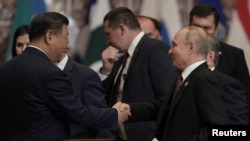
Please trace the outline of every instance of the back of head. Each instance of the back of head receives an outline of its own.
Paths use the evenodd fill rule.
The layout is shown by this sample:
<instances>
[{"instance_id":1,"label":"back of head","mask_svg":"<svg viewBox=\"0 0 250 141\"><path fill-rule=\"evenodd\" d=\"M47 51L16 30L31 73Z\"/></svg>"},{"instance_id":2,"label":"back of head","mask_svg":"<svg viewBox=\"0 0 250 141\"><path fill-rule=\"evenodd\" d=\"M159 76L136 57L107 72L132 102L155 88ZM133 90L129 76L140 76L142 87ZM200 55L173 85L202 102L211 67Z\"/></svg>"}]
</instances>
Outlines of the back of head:
<instances>
[{"instance_id":1,"label":"back of head","mask_svg":"<svg viewBox=\"0 0 250 141\"><path fill-rule=\"evenodd\" d=\"M162 29L161 28L161 23L157 20L154 18L150 17L150 18L155 26L155 27L160 34L161 32Z\"/></svg>"},{"instance_id":2,"label":"back of head","mask_svg":"<svg viewBox=\"0 0 250 141\"><path fill-rule=\"evenodd\" d=\"M39 14L34 17L31 22L30 27L29 37L31 42L40 38L44 36L48 30L52 30L54 34L62 33L61 32L63 24L64 25L68 25L69 23L68 18L63 15L56 12L44 12L46 13Z\"/></svg>"},{"instance_id":3,"label":"back of head","mask_svg":"<svg viewBox=\"0 0 250 141\"><path fill-rule=\"evenodd\" d=\"M160 33L161 33L161 24L157 19L150 17L142 15L137 15L137 19L140 21L141 20L146 19L150 20L153 24L156 30Z\"/></svg>"},{"instance_id":4,"label":"back of head","mask_svg":"<svg viewBox=\"0 0 250 141\"><path fill-rule=\"evenodd\" d=\"M27 24L23 24L25 25L20 25L15 31L13 39L12 51L12 55L13 57L17 55L15 48L16 44L16 41L18 37L26 34L29 34L29 25Z\"/></svg>"},{"instance_id":5,"label":"back of head","mask_svg":"<svg viewBox=\"0 0 250 141\"><path fill-rule=\"evenodd\" d=\"M220 17L219 14L216 9L211 6L207 5L198 5L194 6L190 13L189 18L189 23L192 23L192 20L193 16L202 17L200 18L205 18L211 15L213 15L214 19L214 23L216 27L218 26Z\"/></svg>"},{"instance_id":6,"label":"back of head","mask_svg":"<svg viewBox=\"0 0 250 141\"><path fill-rule=\"evenodd\" d=\"M208 34L209 46L209 51L213 51L215 53L215 57L213 61L214 63L215 68L218 64L219 58L219 43L215 36L211 34Z\"/></svg>"},{"instance_id":7,"label":"back of head","mask_svg":"<svg viewBox=\"0 0 250 141\"><path fill-rule=\"evenodd\" d=\"M186 44L191 43L193 42L197 48L197 54L198 54L206 58L207 54L209 50L210 45L209 42L208 33L204 30L201 28L194 26L187 26L187 31L184 41Z\"/></svg>"},{"instance_id":8,"label":"back of head","mask_svg":"<svg viewBox=\"0 0 250 141\"><path fill-rule=\"evenodd\" d=\"M136 17L133 12L129 9L125 7L117 7L119 8L115 8L105 15L103 22L108 21L109 21L109 27L113 28L114 29L118 28L119 25L122 24L126 25L129 29L134 30L140 29L140 26L138 21Z\"/></svg>"}]
</instances>

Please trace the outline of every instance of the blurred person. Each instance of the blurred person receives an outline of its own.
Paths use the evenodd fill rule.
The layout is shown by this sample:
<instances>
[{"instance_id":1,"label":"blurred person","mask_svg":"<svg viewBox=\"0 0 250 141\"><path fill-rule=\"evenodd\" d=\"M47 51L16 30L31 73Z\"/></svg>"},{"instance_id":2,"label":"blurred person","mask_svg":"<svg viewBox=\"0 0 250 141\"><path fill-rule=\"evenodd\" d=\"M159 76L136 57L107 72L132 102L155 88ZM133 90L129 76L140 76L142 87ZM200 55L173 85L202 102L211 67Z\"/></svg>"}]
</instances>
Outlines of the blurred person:
<instances>
[{"instance_id":1,"label":"blurred person","mask_svg":"<svg viewBox=\"0 0 250 141\"><path fill-rule=\"evenodd\" d=\"M140 120L155 120L157 123L156 139L160 141L204 141L208 140L208 127L215 125L224 125L228 124L228 117L226 104L223 98L223 92L222 88L214 74L209 69L206 61L210 43L207 33L200 28L193 26L188 26L179 30L175 35L172 41L172 46L169 51L169 53L173 59L173 66L182 72L178 80L177 78L176 85L172 88L171 95L171 100L167 95L160 99L151 101L126 104L122 103L120 106L121 111L124 109L130 109L132 114L129 118L127 122L134 122ZM179 79L182 83L177 83Z\"/></svg>"},{"instance_id":2,"label":"blurred person","mask_svg":"<svg viewBox=\"0 0 250 141\"><path fill-rule=\"evenodd\" d=\"M216 68L221 72L233 77L240 81L243 85L246 91L247 95L248 107L248 112L250 109L250 80L249 71L246 62L243 49L238 48L233 46L222 42L219 42L220 49L219 52L219 59L218 64ZM204 29L209 33L210 33L215 36L217 31L219 22L220 16L216 9L208 5L197 5L191 10L190 15L190 25L196 26L200 27ZM248 114L248 121L250 121L250 111Z\"/></svg>"},{"instance_id":3,"label":"blurred person","mask_svg":"<svg viewBox=\"0 0 250 141\"><path fill-rule=\"evenodd\" d=\"M57 67L54 64L60 61L62 54L67 52L69 44L68 39L68 26L69 22L67 17L55 12L47 12L36 15L31 21L29 35L30 41L29 45L22 54L3 64L0 69L0 115L0 140L6 140L11 141L22 140L29 141L62 140L70 138L69 127L70 123L86 126L107 128L115 131L117 127L118 122L122 123L130 114L129 110L127 110L120 112L117 107L120 103L116 103L112 108L97 108L89 106L84 106L77 95L73 92L72 87L67 75ZM19 70L14 73L13 70Z\"/></svg>"},{"instance_id":4,"label":"blurred person","mask_svg":"<svg viewBox=\"0 0 250 141\"><path fill-rule=\"evenodd\" d=\"M223 96L226 102L228 111L229 120L229 124L234 125L247 125L248 123L248 112L247 105L246 92L243 85L235 78L232 77L228 75L222 73L216 69L219 59L219 43L214 35L210 34L209 33L210 44L209 51L207 57L207 62L209 69L211 69L218 79L224 91Z\"/></svg>"},{"instance_id":5,"label":"blurred person","mask_svg":"<svg viewBox=\"0 0 250 141\"><path fill-rule=\"evenodd\" d=\"M162 40L161 31L161 25L159 21L151 17L140 15L138 15L137 18L138 20L142 31L151 38L153 38L157 39Z\"/></svg>"},{"instance_id":6,"label":"blurred person","mask_svg":"<svg viewBox=\"0 0 250 141\"><path fill-rule=\"evenodd\" d=\"M12 57L14 57L21 54L25 49L28 45L29 41L29 25L25 25L27 24L23 25L20 25L15 31L13 39L12 55Z\"/></svg>"},{"instance_id":7,"label":"blurred person","mask_svg":"<svg viewBox=\"0 0 250 141\"><path fill-rule=\"evenodd\" d=\"M102 83L97 73L93 70L84 65L80 64L76 62L66 54L63 54L60 62L56 64L56 65L68 75L70 81L71 81L74 92L79 96L81 101L83 105L104 108L108 108L105 97L106 95L103 88ZM70 127L70 132L71 138L77 139L78 138L82 139L83 138L111 138L115 139L113 133L109 129L93 128L85 126L78 126L80 125L71 124Z\"/></svg>"},{"instance_id":8,"label":"blurred person","mask_svg":"<svg viewBox=\"0 0 250 141\"><path fill-rule=\"evenodd\" d=\"M104 25L104 30L107 36L107 41L110 46L102 52L102 59L103 65L100 70L100 75L103 82L104 89L106 90L108 103L111 107L116 101L120 101L128 103L154 100L166 95L173 85L178 75L177 71L173 68L171 59L167 52L169 49L165 43L159 40L149 38L141 29L138 20L132 11L124 7L119 7L112 10L106 14L103 21ZM150 141L154 138L155 134L156 123L153 121L139 121L141 122L129 123L124 123L125 133L121 128L122 138L117 140L139 141L137 140ZM170 95L166 96L170 98Z\"/></svg>"}]
</instances>

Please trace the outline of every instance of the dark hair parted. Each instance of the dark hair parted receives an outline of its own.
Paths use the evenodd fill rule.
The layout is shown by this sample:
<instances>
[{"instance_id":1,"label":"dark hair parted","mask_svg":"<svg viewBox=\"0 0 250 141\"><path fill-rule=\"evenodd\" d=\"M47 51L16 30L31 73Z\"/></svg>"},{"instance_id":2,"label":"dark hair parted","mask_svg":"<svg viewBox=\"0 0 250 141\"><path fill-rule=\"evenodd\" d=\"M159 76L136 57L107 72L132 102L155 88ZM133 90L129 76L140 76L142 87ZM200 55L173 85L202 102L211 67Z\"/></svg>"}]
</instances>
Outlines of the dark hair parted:
<instances>
[{"instance_id":1,"label":"dark hair parted","mask_svg":"<svg viewBox=\"0 0 250 141\"><path fill-rule=\"evenodd\" d=\"M140 26L138 21L136 17L133 12L129 9L125 7L117 7L119 8L115 8L106 14L104 18L103 23L106 21L110 22L109 23L109 27L111 27L113 29L119 28L117 27L121 24L127 25L126 26L130 29L134 30L136 29L140 29Z\"/></svg>"},{"instance_id":2,"label":"dark hair parted","mask_svg":"<svg viewBox=\"0 0 250 141\"><path fill-rule=\"evenodd\" d=\"M189 21L191 24L193 16L197 16L200 17L205 18L211 15L213 15L214 19L214 23L216 27L218 26L220 18L219 14L216 9L209 5L196 5L191 11L189 17L190 18Z\"/></svg>"},{"instance_id":3,"label":"dark hair parted","mask_svg":"<svg viewBox=\"0 0 250 141\"><path fill-rule=\"evenodd\" d=\"M15 31L13 39L12 50L12 57L13 57L17 56L15 47L16 45L16 41L18 37L26 34L29 34L29 25L25 24L24 25L20 25Z\"/></svg>"},{"instance_id":4,"label":"dark hair parted","mask_svg":"<svg viewBox=\"0 0 250 141\"><path fill-rule=\"evenodd\" d=\"M37 15L33 18L30 24L30 30L29 35L30 41L37 39L38 39L44 36L48 30L52 30L54 33L55 34L61 33L62 31L62 26L64 25L68 25L69 23L69 21L66 16L63 15L56 12L46 12Z\"/></svg>"}]
</instances>

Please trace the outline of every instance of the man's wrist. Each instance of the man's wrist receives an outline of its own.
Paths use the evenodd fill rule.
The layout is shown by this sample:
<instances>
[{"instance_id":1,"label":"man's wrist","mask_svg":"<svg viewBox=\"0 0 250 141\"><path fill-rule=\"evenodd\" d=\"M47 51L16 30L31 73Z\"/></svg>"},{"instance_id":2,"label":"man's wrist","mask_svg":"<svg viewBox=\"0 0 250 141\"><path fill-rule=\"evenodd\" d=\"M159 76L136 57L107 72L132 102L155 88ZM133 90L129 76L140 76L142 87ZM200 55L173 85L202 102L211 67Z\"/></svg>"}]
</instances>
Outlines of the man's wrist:
<instances>
[{"instance_id":1,"label":"man's wrist","mask_svg":"<svg viewBox=\"0 0 250 141\"><path fill-rule=\"evenodd\" d=\"M102 66L100 69L100 73L104 75L109 75L110 73L110 71L105 71L105 68L104 70Z\"/></svg>"}]
</instances>

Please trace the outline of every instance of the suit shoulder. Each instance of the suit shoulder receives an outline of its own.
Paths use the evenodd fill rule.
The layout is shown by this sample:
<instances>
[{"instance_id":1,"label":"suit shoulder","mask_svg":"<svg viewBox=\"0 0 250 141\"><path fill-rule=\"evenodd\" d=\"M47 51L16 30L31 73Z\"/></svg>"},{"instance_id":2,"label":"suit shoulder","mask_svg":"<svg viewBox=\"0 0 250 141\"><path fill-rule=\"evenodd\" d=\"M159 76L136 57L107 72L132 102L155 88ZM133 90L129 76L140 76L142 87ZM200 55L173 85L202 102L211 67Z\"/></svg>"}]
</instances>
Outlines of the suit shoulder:
<instances>
[{"instance_id":1,"label":"suit shoulder","mask_svg":"<svg viewBox=\"0 0 250 141\"><path fill-rule=\"evenodd\" d=\"M226 43L220 42L220 49L223 50L231 50L233 52L243 52L243 49L240 48L232 45L230 45Z\"/></svg>"},{"instance_id":2,"label":"suit shoulder","mask_svg":"<svg viewBox=\"0 0 250 141\"><path fill-rule=\"evenodd\" d=\"M219 72L217 76L217 78L221 80L221 82L223 82L225 84L229 85L230 84L234 84L243 88L243 86L240 81L239 81L233 77L230 76L221 72Z\"/></svg>"},{"instance_id":3,"label":"suit shoulder","mask_svg":"<svg viewBox=\"0 0 250 141\"><path fill-rule=\"evenodd\" d=\"M79 62L74 62L75 69L76 69L84 73L91 74L96 74L96 72L94 70L83 64L77 63Z\"/></svg>"}]
</instances>

